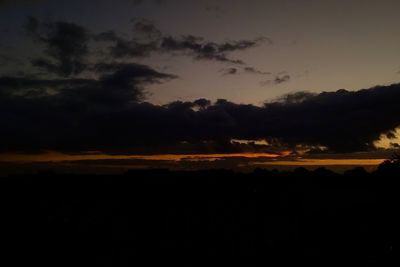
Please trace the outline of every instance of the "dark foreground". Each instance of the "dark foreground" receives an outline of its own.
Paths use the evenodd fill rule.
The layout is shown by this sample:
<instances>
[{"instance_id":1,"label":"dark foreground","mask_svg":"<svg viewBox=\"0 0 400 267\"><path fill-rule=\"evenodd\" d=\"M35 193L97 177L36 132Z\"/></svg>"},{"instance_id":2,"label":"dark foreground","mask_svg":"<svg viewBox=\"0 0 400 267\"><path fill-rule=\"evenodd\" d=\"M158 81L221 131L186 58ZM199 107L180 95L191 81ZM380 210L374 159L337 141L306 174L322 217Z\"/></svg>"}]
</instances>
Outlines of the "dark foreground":
<instances>
[{"instance_id":1,"label":"dark foreground","mask_svg":"<svg viewBox=\"0 0 400 267\"><path fill-rule=\"evenodd\" d=\"M30 176L16 176L1 179L1 221L2 262L11 261L6 266L162 266L166 265L179 266L241 265L246 266L297 266L301 264L324 266L392 266L395 220L399 208L394 204L398 189L395 181L399 176L398 168L381 168L370 175L359 169L340 175L321 169L311 172L299 169L292 173L286 173L258 170L251 174L239 174L228 171L177 172L157 171L132 171L123 176L80 176L46 173Z\"/></svg>"}]
</instances>

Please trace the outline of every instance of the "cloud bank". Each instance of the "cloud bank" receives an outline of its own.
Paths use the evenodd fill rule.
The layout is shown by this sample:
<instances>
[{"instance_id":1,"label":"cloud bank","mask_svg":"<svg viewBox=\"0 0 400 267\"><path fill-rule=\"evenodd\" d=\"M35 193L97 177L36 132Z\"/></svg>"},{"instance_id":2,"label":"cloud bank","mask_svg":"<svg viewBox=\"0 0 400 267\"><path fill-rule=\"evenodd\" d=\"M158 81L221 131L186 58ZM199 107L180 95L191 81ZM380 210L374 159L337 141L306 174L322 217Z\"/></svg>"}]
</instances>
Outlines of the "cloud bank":
<instances>
[{"instance_id":1,"label":"cloud bank","mask_svg":"<svg viewBox=\"0 0 400 267\"><path fill-rule=\"evenodd\" d=\"M134 21L134 37L127 39L112 31L95 34L76 24L65 22L44 22L30 17L26 30L37 43L43 47L43 54L32 58L31 65L45 73L41 75L30 75L0 76L0 96L1 152L20 151L33 153L49 150L71 153L85 153L92 151L115 154L195 153L270 152L282 147L293 149L298 146L309 147L323 146L334 152L348 152L374 150L374 142L384 133L390 136L394 129L400 125L400 84L382 86L351 92L344 90L314 94L303 92L287 95L275 101L259 106L233 103L221 98L215 102L204 99L188 102L177 101L166 105L157 105L146 102L146 86L178 78L173 74L161 72L149 66L136 63L134 59L147 57L153 53L183 53L197 60L208 60L237 65L245 72L265 75L269 74L248 66L242 61L230 58L230 53L249 49L259 44L263 39L243 40L219 43L188 35L175 37L163 34L150 22L143 20ZM90 48L93 44L104 49L108 57L96 57ZM289 74L275 77L271 82L278 84L290 80ZM263 144L231 142L235 140L267 140ZM238 68L228 68L227 74L236 74Z\"/></svg>"},{"instance_id":2,"label":"cloud bank","mask_svg":"<svg viewBox=\"0 0 400 267\"><path fill-rule=\"evenodd\" d=\"M300 144L312 146L327 146L331 151L342 152L363 151L373 149L373 142L379 138L382 132L390 132L400 125L398 100L400 96L400 85L383 86L352 92L342 90L314 95L309 94L289 95L281 100L260 106L237 104L221 99L213 103L203 99L192 102L175 102L162 106L144 102L138 102L138 96L125 86L139 86L143 84L171 78L165 74L158 73L141 66L125 66L121 71L97 81L85 80L56 80L50 81L4 78L0 79L0 122L2 126L0 151L31 151L52 150L77 153L88 151L102 151L108 153L136 153L229 152L240 150L232 144L231 139L265 139L271 144L293 147ZM57 92L46 92L45 87L58 88ZM127 74L130 78L124 81Z\"/></svg>"}]
</instances>

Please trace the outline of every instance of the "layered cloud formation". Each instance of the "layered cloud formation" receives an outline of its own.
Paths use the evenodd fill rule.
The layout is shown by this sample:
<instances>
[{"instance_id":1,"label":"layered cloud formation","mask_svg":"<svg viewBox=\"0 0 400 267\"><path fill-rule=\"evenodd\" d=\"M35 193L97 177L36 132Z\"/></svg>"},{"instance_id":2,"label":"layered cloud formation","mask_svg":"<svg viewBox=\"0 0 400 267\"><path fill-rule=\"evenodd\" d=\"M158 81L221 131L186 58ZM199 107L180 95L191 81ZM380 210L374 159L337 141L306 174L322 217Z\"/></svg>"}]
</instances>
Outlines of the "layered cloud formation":
<instances>
[{"instance_id":1,"label":"layered cloud formation","mask_svg":"<svg viewBox=\"0 0 400 267\"><path fill-rule=\"evenodd\" d=\"M259 38L220 43L213 42L192 36L167 36L147 21L139 20L134 23L136 35L130 39L124 38L113 32L91 33L79 25L65 22L43 22L31 17L27 26L28 32L37 43L43 47L43 54L31 59L32 66L45 72L41 75L0 76L0 94L1 152L13 151L36 152L50 150L68 153L85 153L89 151L98 151L115 154L196 153L239 152L245 150L264 152L273 151L279 147L294 148L300 145L306 147L326 147L331 151L342 152L366 151L374 148L373 142L384 132L390 137L393 130L400 125L400 84L382 86L351 92L342 89L335 92L315 94L301 92L287 95L275 101L259 106L233 103L223 99L213 102L203 98L189 103L179 101L164 105L157 105L145 102L147 85L167 81L178 77L174 74L162 72L143 64L135 63L134 59L148 56L154 53L182 53L197 60L210 60L226 64L243 65L243 71L258 74L267 74L247 65L242 60L229 58L231 52L252 48L265 40ZM266 140L264 144L231 142L233 139L256 140ZM104 57L96 56L90 47L100 48ZM273 82L280 83L290 79L289 75L276 78ZM233 75L237 67L230 69Z\"/></svg>"},{"instance_id":2,"label":"layered cloud formation","mask_svg":"<svg viewBox=\"0 0 400 267\"><path fill-rule=\"evenodd\" d=\"M281 101L269 103L261 107L251 105L237 104L221 99L214 103L202 99L194 102L176 102L161 106L139 101L137 87L146 82L154 82L172 77L168 75L156 72L138 64L123 69L98 81L88 80L54 80L50 81L4 78L0 79L1 92L0 97L0 107L2 130L1 137L3 141L0 147L1 151L12 150L34 151L43 149L76 152L98 150L113 153L119 153L124 151L158 153L190 148L194 152L203 151L211 148L215 151L234 151L230 139L265 139L271 143L285 144L292 146L300 144L325 146L334 151L359 151L373 148L373 141L378 139L381 133L389 133L399 125L400 109L398 103L400 95L400 84L351 92L343 90L315 95L290 95ZM47 93L45 88L58 88L57 92Z\"/></svg>"}]
</instances>

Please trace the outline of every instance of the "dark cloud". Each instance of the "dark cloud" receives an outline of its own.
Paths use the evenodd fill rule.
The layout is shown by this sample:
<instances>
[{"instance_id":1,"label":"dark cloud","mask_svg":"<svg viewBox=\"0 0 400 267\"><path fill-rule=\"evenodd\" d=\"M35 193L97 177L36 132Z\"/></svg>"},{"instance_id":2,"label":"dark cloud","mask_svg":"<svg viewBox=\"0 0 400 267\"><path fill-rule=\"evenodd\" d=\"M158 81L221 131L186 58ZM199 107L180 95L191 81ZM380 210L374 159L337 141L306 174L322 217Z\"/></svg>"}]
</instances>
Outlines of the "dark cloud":
<instances>
[{"instance_id":1,"label":"dark cloud","mask_svg":"<svg viewBox=\"0 0 400 267\"><path fill-rule=\"evenodd\" d=\"M284 83L289 81L291 77L289 76L291 75L286 75L288 74L281 76L276 76L274 80L275 85L276 84L279 84Z\"/></svg>"},{"instance_id":2,"label":"dark cloud","mask_svg":"<svg viewBox=\"0 0 400 267\"><path fill-rule=\"evenodd\" d=\"M234 75L238 73L238 69L236 68L227 68L229 69L224 69L223 71L223 75Z\"/></svg>"},{"instance_id":3,"label":"dark cloud","mask_svg":"<svg viewBox=\"0 0 400 267\"><path fill-rule=\"evenodd\" d=\"M243 151L271 151L277 147L294 148L299 145L313 147L324 146L333 151L361 151L375 148L372 143L384 133L390 134L400 123L400 85L383 86L352 92L341 90L329 93L313 94L302 92L291 94L261 106L238 104L221 99L213 103L205 99L188 102L178 101L162 106L144 102L146 95L146 86L176 78L175 75L160 72L148 66L131 62L132 57L145 56L153 52L173 53L178 52L185 53L197 59L211 60L230 63L245 64L228 57L231 52L240 51L256 46L262 39L216 43L192 36L171 37L162 35L149 21L141 20L134 23L134 36L128 41L112 31L96 35L75 24L64 22L43 22L31 17L26 29L36 41L44 46L45 56L36 57L32 64L46 72L40 75L24 74L13 76L0 76L0 151L22 151L37 152L45 150L53 150L71 153L85 153L89 151L101 151L112 154L195 153L223 153ZM92 40L100 47L104 41L115 56L110 59L95 57L88 63L86 59L90 55L89 44ZM268 140L268 145L234 143L231 139L248 140ZM229 69L232 74L238 71L257 73L256 69L244 65ZM278 84L290 80L290 75L279 72L272 83ZM129 57L122 60L116 56Z\"/></svg>"},{"instance_id":4,"label":"dark cloud","mask_svg":"<svg viewBox=\"0 0 400 267\"><path fill-rule=\"evenodd\" d=\"M266 72L255 69L257 68L251 67L245 67L241 70L237 68L231 67L222 70L224 76L225 75L233 75L238 74L242 72L243 73L251 74L264 75L268 75L272 74L270 72Z\"/></svg>"},{"instance_id":5,"label":"dark cloud","mask_svg":"<svg viewBox=\"0 0 400 267\"><path fill-rule=\"evenodd\" d=\"M94 41L107 42L111 44L107 47L112 57L119 58L136 58L147 57L151 55L151 53L157 52L159 49L159 44L162 34L159 29L155 27L153 23L147 20L143 19L132 19L131 22L133 22L133 34L132 38L123 37L118 34L114 31L109 31L103 32L94 36Z\"/></svg>"},{"instance_id":6,"label":"dark cloud","mask_svg":"<svg viewBox=\"0 0 400 267\"><path fill-rule=\"evenodd\" d=\"M58 75L68 77L66 76L75 75L80 73L86 68L85 59L89 52L88 48L89 34L83 27L72 23L64 22L42 22L35 18L30 17L26 27L29 34L38 42L44 46L44 52L47 57L36 58L32 60L32 65L41 68L50 73L54 73Z\"/></svg>"},{"instance_id":7,"label":"dark cloud","mask_svg":"<svg viewBox=\"0 0 400 267\"><path fill-rule=\"evenodd\" d=\"M227 43L219 44L211 42L206 42L202 40L202 38L189 35L185 35L178 38L169 36L170 37L164 37L161 42L161 50L168 52L187 52L191 55L196 59L201 60L212 60L226 63L239 64L241 65L245 63L241 60L235 59L231 59L227 57L227 53L237 50L243 50L251 47L256 45L256 41L248 43L247 41L240 41L233 43Z\"/></svg>"},{"instance_id":8,"label":"dark cloud","mask_svg":"<svg viewBox=\"0 0 400 267\"><path fill-rule=\"evenodd\" d=\"M121 98L121 101L139 101L144 99L143 90L143 85L150 84L159 83L163 80L173 79L177 76L159 72L146 66L132 63L128 64L99 64L96 66L98 70L109 74L103 74L100 80L102 88L113 91L107 92L105 96L112 94L117 98Z\"/></svg>"},{"instance_id":9,"label":"dark cloud","mask_svg":"<svg viewBox=\"0 0 400 267\"><path fill-rule=\"evenodd\" d=\"M400 145L397 143L390 143L390 146L397 149L400 148Z\"/></svg>"},{"instance_id":10,"label":"dark cloud","mask_svg":"<svg viewBox=\"0 0 400 267\"><path fill-rule=\"evenodd\" d=\"M5 99L26 101L34 103L37 101L53 101L61 106L88 110L101 108L106 110L121 108L133 102L143 101L145 94L143 86L150 84L159 83L162 81L176 78L176 76L169 74L161 73L144 65L136 64L106 64L104 63L95 65L95 71L99 73L98 79L47 79L16 77L0 77L0 93Z\"/></svg>"},{"instance_id":11,"label":"dark cloud","mask_svg":"<svg viewBox=\"0 0 400 267\"><path fill-rule=\"evenodd\" d=\"M288 82L290 81L291 77L289 74L277 74L273 80L268 80L260 83L262 84L260 85L266 86L264 85L269 85L274 84L272 85L277 85Z\"/></svg>"},{"instance_id":12,"label":"dark cloud","mask_svg":"<svg viewBox=\"0 0 400 267\"><path fill-rule=\"evenodd\" d=\"M270 72L266 72L255 69L257 68L251 67L245 67L244 70L246 73L255 74L265 75L269 75L271 74Z\"/></svg>"},{"instance_id":13,"label":"dark cloud","mask_svg":"<svg viewBox=\"0 0 400 267\"><path fill-rule=\"evenodd\" d=\"M30 16L26 25L26 30L33 40L44 46L43 52L46 56L38 56L31 60L31 65L44 71L38 75L31 75L7 76L0 77L1 92L4 97L12 99L26 99L46 101L50 99L61 106L75 108L79 110L105 110L122 108L131 103L142 101L146 96L145 85L157 83L176 78L176 75L159 72L148 66L130 62L118 62L116 56L108 60L95 55L89 48L93 44L89 42L112 41L119 42L118 36L113 32L105 32L98 35L94 35L81 26L66 22L44 22ZM136 20L134 31L148 39L154 38L157 32L153 25L144 20ZM86 59L91 55L91 61Z\"/></svg>"},{"instance_id":14,"label":"dark cloud","mask_svg":"<svg viewBox=\"0 0 400 267\"><path fill-rule=\"evenodd\" d=\"M113 31L104 32L96 35L94 39L98 41L103 41L111 43L109 50L112 56L120 58L125 58L146 57L151 55L151 53L181 53L192 57L198 60L209 60L241 65L245 64L242 60L229 58L229 54L237 51L241 51L253 48L264 42L270 42L268 38L257 38L253 40L244 40L230 41L219 43L204 40L204 38L191 35L184 35L176 37L163 34L154 24L147 20L139 19L133 19L134 26L133 37L130 39L119 35Z\"/></svg>"},{"instance_id":15,"label":"dark cloud","mask_svg":"<svg viewBox=\"0 0 400 267\"><path fill-rule=\"evenodd\" d=\"M265 152L277 146L295 147L299 144L313 146L326 146L332 151L362 151L374 149L373 142L379 138L382 133L388 133L400 125L400 109L398 103L400 96L400 85L383 86L352 92L343 90L315 95L303 92L283 97L276 101L268 103L261 107L252 105L236 104L222 99L212 103L204 98L193 102L175 102L162 106L137 101L138 96L135 88L147 82L156 82L161 79L173 78L142 66L101 66L101 72L111 71L111 74L103 74L99 80L42 81L34 80L19 81L4 78L0 79L0 121L2 125L0 150L5 151L18 150L29 151L52 150L77 153L87 151L103 151L107 153L136 153L140 154L165 153L191 153L236 152L244 148L233 145L231 139L267 140L270 145L255 148ZM11 89L20 91L24 88L37 88L39 83L43 87L50 85L60 88L58 93L23 94L19 93L10 93Z\"/></svg>"},{"instance_id":16,"label":"dark cloud","mask_svg":"<svg viewBox=\"0 0 400 267\"><path fill-rule=\"evenodd\" d=\"M48 89L57 90L67 88L73 88L78 87L84 84L92 83L94 80L84 79L51 79L53 80L40 79L21 77L13 77L1 76L0 81L1 92L6 93L10 95L23 96L26 92L33 91L40 91Z\"/></svg>"},{"instance_id":17,"label":"dark cloud","mask_svg":"<svg viewBox=\"0 0 400 267\"><path fill-rule=\"evenodd\" d=\"M316 93L312 93L305 91L300 91L298 92L287 94L277 98L276 101L276 102L280 103L291 104L298 104L308 100L309 99L318 95ZM340 92L340 91L341 90L337 91Z\"/></svg>"}]
</instances>

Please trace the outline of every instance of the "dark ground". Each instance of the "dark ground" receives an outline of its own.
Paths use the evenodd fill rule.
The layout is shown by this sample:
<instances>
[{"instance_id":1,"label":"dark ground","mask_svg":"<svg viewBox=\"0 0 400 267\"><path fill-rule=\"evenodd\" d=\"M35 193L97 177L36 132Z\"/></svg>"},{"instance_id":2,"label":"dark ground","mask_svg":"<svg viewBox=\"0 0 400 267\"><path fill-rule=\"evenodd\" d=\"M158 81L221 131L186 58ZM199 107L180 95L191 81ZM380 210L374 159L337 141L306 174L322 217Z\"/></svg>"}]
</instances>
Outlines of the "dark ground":
<instances>
[{"instance_id":1,"label":"dark ground","mask_svg":"<svg viewBox=\"0 0 400 267\"><path fill-rule=\"evenodd\" d=\"M251 174L243 174L226 171L172 172L161 170L128 172L125 176L97 176L57 175L50 172L27 176L14 176L0 180L1 204L1 222L2 262L10 261L5 266L123 266L204 266L208 265L277 266L311 265L326 266L394 266L394 230L398 207L394 204L398 193L396 180L400 177L398 166L385 165L372 174L356 169L341 175L322 169L311 172L304 169L298 169L294 172L284 172L256 170Z\"/></svg>"}]
</instances>

